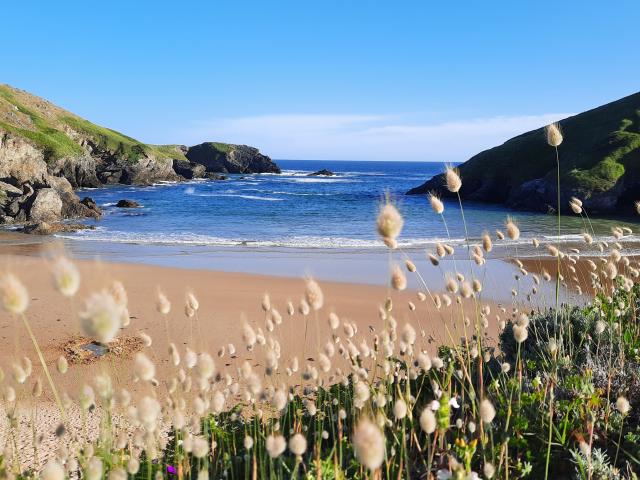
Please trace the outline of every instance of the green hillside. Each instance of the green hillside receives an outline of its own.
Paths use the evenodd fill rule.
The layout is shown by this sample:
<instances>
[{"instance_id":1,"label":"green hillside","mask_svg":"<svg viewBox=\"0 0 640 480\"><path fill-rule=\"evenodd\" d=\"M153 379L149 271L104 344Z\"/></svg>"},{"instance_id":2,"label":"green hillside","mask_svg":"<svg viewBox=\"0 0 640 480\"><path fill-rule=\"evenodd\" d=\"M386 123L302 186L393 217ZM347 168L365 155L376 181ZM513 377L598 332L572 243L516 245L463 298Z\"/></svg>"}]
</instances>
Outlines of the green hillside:
<instances>
[{"instance_id":1,"label":"green hillside","mask_svg":"<svg viewBox=\"0 0 640 480\"><path fill-rule=\"evenodd\" d=\"M43 99L6 85L0 85L0 128L25 138L42 150L47 161L67 157L71 157L83 154L84 150L81 146L80 141L90 141L98 151L109 152L130 162L135 162L143 156L152 156L159 158L185 159L184 154L174 145L149 145L111 129L99 126L60 108Z\"/></svg>"}]
</instances>

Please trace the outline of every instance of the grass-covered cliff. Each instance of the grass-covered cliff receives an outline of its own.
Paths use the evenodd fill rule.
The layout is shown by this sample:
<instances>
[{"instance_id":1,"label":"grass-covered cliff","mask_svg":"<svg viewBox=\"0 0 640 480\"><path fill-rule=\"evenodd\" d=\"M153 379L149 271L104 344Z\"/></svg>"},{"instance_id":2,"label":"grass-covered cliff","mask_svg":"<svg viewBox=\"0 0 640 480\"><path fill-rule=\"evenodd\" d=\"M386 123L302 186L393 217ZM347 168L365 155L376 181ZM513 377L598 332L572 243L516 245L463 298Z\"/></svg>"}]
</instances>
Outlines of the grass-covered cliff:
<instances>
[{"instance_id":1,"label":"grass-covered cliff","mask_svg":"<svg viewBox=\"0 0 640 480\"><path fill-rule=\"evenodd\" d=\"M95 149L116 154L129 161L134 162L144 155L160 158L185 159L184 154L176 145L148 145L114 130L97 125L30 93L5 85L0 85L0 127L8 132L21 136L32 142L43 151L46 161L84 154L83 142L91 142Z\"/></svg>"},{"instance_id":2,"label":"grass-covered cliff","mask_svg":"<svg viewBox=\"0 0 640 480\"><path fill-rule=\"evenodd\" d=\"M563 204L573 195L583 199L587 208L602 213L629 208L640 195L640 92L566 119L559 122L565 139L559 148L561 179L561 194ZM555 150L546 143L543 125L539 129L514 137L503 144L477 154L459 167L463 182L461 193L463 197L474 200L504 203L510 207L546 211L557 207ZM447 196L442 176L437 176L407 193L418 194L435 191Z\"/></svg>"}]
</instances>

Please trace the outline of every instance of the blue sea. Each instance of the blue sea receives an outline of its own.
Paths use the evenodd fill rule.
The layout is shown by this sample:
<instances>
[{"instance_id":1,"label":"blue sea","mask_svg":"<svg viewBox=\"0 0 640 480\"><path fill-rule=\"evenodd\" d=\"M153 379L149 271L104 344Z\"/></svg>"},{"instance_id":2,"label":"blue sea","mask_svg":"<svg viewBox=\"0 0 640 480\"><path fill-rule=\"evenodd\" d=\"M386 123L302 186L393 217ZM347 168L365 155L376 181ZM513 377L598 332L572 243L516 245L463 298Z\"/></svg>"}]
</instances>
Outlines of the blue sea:
<instances>
[{"instance_id":1,"label":"blue sea","mask_svg":"<svg viewBox=\"0 0 640 480\"><path fill-rule=\"evenodd\" d=\"M103 241L134 244L213 246L313 248L322 249L375 249L383 246L375 231L375 219L379 206L387 194L397 204L405 219L405 225L400 242L403 247L423 247L437 240L447 240L448 236L441 218L433 213L425 196L406 196L405 192L444 170L440 163L340 161L313 161L279 160L283 174L231 175L227 181L209 181L201 180L175 184L158 184L146 187L120 186L80 191L79 195L91 196L104 211L104 217L95 223L96 229L67 236L78 241ZM466 202L464 208L469 236L476 239L485 230L492 231L503 226L508 214L516 219L522 232L522 243L530 243L531 238L556 239L557 217L533 213L509 211L500 206ZM461 242L464 237L464 227L457 202L447 201L445 212L451 239ZM586 228L580 217L568 216L563 219L563 235L567 238L578 235ZM119 199L133 199L143 206L138 209L122 209L115 206ZM599 232L610 234L610 227L618 222L598 220L595 224ZM312 177L307 175L322 168L329 169L337 175L331 177Z\"/></svg>"},{"instance_id":2,"label":"blue sea","mask_svg":"<svg viewBox=\"0 0 640 480\"><path fill-rule=\"evenodd\" d=\"M433 213L426 196L406 196L405 192L444 170L440 163L340 161L277 160L283 174L231 175L224 181L199 180L179 183L163 183L150 186L116 186L80 191L79 196L91 196L104 211L103 218L95 222L95 229L59 236L74 256L82 258L100 257L108 260L149 263L187 267L288 275L311 273L330 279L371 282L386 281L385 269L386 251L375 230L375 218L380 205L388 195L398 206L405 219L405 225L399 242L404 251L417 258L425 259L424 252L440 239L461 245L465 240L465 230L459 205L454 201L446 201L444 215L449 231L449 236L441 217ZM521 228L522 236L515 246L511 242L509 255L537 255L530 243L533 236L544 242L557 242L556 217L535 213L510 211L501 206L463 202L464 212L471 241L478 239L483 232L503 228L507 216L511 215ZM563 242L579 242L586 223L578 216L565 216L563 220ZM610 228L621 222L599 219L591 221L596 232L611 238ZM122 209L115 206L119 199L131 199L140 203L142 208ZM313 177L308 174L324 168L336 173L333 177ZM503 255L497 247L494 258ZM622 222L634 229L638 225ZM380 267L382 275L374 275Z\"/></svg>"}]
</instances>

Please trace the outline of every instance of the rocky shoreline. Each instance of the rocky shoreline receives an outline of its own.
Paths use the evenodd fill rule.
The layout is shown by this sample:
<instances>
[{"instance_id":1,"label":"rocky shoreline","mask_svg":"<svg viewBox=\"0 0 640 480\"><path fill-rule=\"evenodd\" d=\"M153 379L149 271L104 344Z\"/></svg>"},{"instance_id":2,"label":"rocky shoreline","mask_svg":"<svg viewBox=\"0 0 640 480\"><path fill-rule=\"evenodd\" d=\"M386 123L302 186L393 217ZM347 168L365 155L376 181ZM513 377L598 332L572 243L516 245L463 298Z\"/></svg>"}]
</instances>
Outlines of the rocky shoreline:
<instances>
[{"instance_id":1,"label":"rocky shoreline","mask_svg":"<svg viewBox=\"0 0 640 480\"><path fill-rule=\"evenodd\" d=\"M59 225L61 221L85 218L99 218L102 213L99 208L90 198L80 199L73 190L81 188L94 188L114 184L147 185L162 181L179 181L203 178L225 180L227 174L280 173L280 168L267 156L262 154L255 148L244 145L209 142L189 147L182 145L148 145L109 129L97 126L58 107L43 99L5 85L0 85L0 224L26 225L22 230L28 233L47 233L71 227Z\"/></svg>"}]
</instances>

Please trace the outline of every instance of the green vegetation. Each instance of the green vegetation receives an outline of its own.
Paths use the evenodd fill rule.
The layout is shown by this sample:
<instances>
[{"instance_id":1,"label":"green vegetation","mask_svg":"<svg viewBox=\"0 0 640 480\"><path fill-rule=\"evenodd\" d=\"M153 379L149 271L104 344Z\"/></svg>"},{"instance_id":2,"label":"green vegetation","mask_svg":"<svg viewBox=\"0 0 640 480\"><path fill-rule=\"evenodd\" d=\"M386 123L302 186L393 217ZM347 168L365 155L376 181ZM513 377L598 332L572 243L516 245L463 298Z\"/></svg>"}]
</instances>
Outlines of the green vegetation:
<instances>
[{"instance_id":1,"label":"green vegetation","mask_svg":"<svg viewBox=\"0 0 640 480\"><path fill-rule=\"evenodd\" d=\"M68 126L79 133L91 139L98 149L118 156L129 162L134 163L144 156L152 155L159 158L185 159L184 155L173 145L162 145L158 146L145 144L114 130L99 126L55 107L51 107L53 111L48 118L37 111L35 107L30 107L19 101L10 87L5 85L0 85L0 99L4 99L12 107L16 107L18 112L28 116L32 128L26 128L4 121L0 121L0 127L10 132L23 137L29 140L42 150L46 161L83 154L84 150L77 142L64 133L64 126ZM37 104L39 100L33 97L32 103Z\"/></svg>"},{"instance_id":2,"label":"green vegetation","mask_svg":"<svg viewBox=\"0 0 640 480\"><path fill-rule=\"evenodd\" d=\"M61 120L75 130L84 134L92 138L97 144L99 150L111 152L132 163L136 162L143 156L153 155L159 158L171 158L184 159L184 155L176 149L169 146L154 146L142 143L134 139L114 130L99 126L88 121L74 116L68 115L61 118Z\"/></svg>"},{"instance_id":3,"label":"green vegetation","mask_svg":"<svg viewBox=\"0 0 640 480\"><path fill-rule=\"evenodd\" d=\"M565 138L559 147L561 179L565 188L575 188L584 192L587 199L590 194L609 191L622 176L631 173L637 175L640 144L640 92L608 104L568 118L559 122ZM536 179L545 179L550 187L555 186L556 178L555 152L547 146L544 129L540 128L512 138L503 144L477 154L458 167L465 184L462 191L463 197L470 194L481 200L506 202L511 191L526 182ZM436 177L411 193L424 193L431 190L439 190L446 195L446 191L442 192L443 177Z\"/></svg>"},{"instance_id":4,"label":"green vegetation","mask_svg":"<svg viewBox=\"0 0 640 480\"><path fill-rule=\"evenodd\" d=\"M47 161L73 155L78 155L84 153L80 146L61 131L53 127L39 114L23 105L15 99L8 87L0 85L0 96L8 101L18 109L18 112L25 114L31 119L33 130L17 127L5 122L0 121L0 127L10 132L24 137L30 140L43 150L45 160Z\"/></svg>"}]
</instances>

